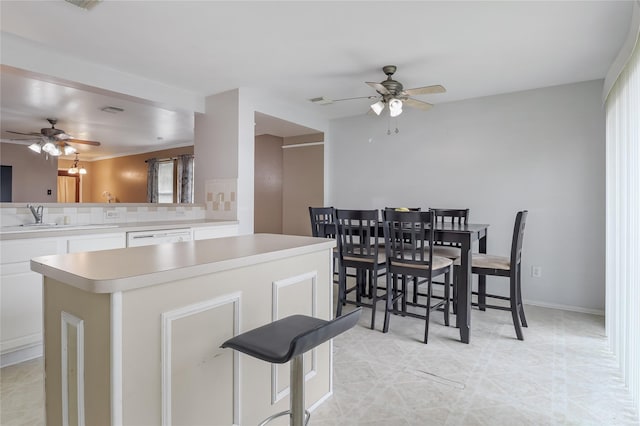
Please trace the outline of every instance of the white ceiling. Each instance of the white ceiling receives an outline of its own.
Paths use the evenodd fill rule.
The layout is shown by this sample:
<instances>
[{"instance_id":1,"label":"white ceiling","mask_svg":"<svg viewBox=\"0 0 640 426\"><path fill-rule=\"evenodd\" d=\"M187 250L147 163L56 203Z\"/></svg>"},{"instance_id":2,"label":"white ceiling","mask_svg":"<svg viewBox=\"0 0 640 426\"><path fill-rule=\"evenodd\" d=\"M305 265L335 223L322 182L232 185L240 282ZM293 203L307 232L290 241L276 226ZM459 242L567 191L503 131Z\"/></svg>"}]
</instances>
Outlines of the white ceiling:
<instances>
[{"instance_id":1,"label":"white ceiling","mask_svg":"<svg viewBox=\"0 0 640 426\"><path fill-rule=\"evenodd\" d=\"M603 78L622 44L630 24L632 1L470 2L310 2L278 2L104 1L88 12L60 0L46 1L0 1L1 30L59 53L195 93L202 97L240 87L254 87L277 91L283 99L308 106L308 99L320 96L335 99L376 94L363 81L381 81L385 77L380 68L388 63L399 66L395 77L407 88L436 84L445 85L448 93L418 97L435 104L463 99ZM141 100L76 85L71 82L45 82L2 69L2 138L10 137L4 130L37 131L46 125L45 117L59 118L59 127L78 138L103 141L103 155L129 151L136 152L189 143L193 137L193 115L188 111L162 109ZM366 113L370 101L363 99L316 107L319 114L330 119ZM108 114L99 109L108 105L123 107L126 113ZM278 120L265 127L277 133Z\"/></svg>"}]
</instances>

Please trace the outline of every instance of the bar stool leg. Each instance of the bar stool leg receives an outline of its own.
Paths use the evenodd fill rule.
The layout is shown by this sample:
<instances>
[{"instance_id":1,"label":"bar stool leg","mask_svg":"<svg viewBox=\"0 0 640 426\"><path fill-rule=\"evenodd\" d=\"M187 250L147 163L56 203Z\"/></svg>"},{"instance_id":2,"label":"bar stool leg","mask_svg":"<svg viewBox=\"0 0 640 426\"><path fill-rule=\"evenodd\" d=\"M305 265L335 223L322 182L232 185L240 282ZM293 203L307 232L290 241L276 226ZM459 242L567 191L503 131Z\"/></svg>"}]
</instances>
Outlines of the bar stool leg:
<instances>
[{"instance_id":1,"label":"bar stool leg","mask_svg":"<svg viewBox=\"0 0 640 426\"><path fill-rule=\"evenodd\" d=\"M304 379L303 355L301 354L291 359L290 364L290 374L291 422L290 421L291 426L304 426L305 422L305 408Z\"/></svg>"}]
</instances>

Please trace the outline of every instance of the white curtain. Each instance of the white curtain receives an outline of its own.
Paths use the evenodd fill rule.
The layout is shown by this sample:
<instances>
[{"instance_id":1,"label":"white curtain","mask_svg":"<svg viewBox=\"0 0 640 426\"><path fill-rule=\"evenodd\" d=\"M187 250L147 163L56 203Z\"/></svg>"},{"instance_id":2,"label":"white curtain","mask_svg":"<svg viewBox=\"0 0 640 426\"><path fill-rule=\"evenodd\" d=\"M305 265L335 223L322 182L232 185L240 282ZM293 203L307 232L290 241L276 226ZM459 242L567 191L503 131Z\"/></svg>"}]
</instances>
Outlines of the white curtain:
<instances>
[{"instance_id":1,"label":"white curtain","mask_svg":"<svg viewBox=\"0 0 640 426\"><path fill-rule=\"evenodd\" d=\"M620 370L634 402L637 416L640 409L640 49L636 30L634 35L636 43L631 55L612 87L606 100L606 331L610 347L618 362Z\"/></svg>"}]
</instances>

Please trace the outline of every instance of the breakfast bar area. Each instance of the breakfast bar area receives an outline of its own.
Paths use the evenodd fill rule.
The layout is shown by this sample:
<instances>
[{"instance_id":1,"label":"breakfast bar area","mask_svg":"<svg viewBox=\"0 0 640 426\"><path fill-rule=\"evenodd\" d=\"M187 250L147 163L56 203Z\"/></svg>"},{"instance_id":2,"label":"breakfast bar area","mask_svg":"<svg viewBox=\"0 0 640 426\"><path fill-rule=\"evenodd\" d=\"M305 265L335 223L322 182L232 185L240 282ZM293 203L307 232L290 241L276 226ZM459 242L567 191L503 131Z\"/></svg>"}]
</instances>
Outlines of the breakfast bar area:
<instances>
[{"instance_id":1,"label":"breakfast bar area","mask_svg":"<svg viewBox=\"0 0 640 426\"><path fill-rule=\"evenodd\" d=\"M46 424L136 425L141 424L255 424L265 417L287 408L289 400L289 370L286 365L271 365L219 347L229 337L293 314L303 314L327 320L332 317L332 252L335 240L282 235L256 234L235 237L32 258L31 269L44 276L44 323ZM327 342L305 355L306 407L312 410L332 395L332 342Z\"/></svg>"}]
</instances>

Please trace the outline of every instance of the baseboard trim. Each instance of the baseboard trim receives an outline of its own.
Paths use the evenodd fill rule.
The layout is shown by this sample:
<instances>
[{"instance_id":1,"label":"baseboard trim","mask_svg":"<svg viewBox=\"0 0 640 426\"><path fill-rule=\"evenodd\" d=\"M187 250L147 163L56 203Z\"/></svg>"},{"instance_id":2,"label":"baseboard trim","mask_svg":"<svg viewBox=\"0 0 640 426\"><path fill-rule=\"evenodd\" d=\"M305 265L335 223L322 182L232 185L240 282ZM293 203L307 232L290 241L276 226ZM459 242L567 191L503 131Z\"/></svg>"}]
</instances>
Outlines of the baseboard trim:
<instances>
[{"instance_id":1,"label":"baseboard trim","mask_svg":"<svg viewBox=\"0 0 640 426\"><path fill-rule=\"evenodd\" d=\"M31 346L22 348L5 353L0 355L0 368L24 362L33 359L38 358L43 356L43 343L38 343Z\"/></svg>"},{"instance_id":2,"label":"baseboard trim","mask_svg":"<svg viewBox=\"0 0 640 426\"><path fill-rule=\"evenodd\" d=\"M604 316L605 314L604 310L592 309L577 306L557 304L550 303L530 300L522 300L525 305L539 306L537 307L549 308L568 311L575 312Z\"/></svg>"}]
</instances>

